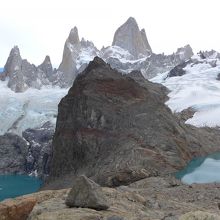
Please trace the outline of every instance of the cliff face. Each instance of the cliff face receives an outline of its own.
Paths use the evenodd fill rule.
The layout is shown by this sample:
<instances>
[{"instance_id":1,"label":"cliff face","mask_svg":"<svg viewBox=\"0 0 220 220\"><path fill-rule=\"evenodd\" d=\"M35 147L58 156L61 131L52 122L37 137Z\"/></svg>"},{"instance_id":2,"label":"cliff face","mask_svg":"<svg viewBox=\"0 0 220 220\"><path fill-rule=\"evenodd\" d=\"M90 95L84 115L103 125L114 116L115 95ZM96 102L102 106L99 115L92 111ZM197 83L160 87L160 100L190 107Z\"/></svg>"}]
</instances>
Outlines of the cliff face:
<instances>
[{"instance_id":1,"label":"cliff face","mask_svg":"<svg viewBox=\"0 0 220 220\"><path fill-rule=\"evenodd\" d=\"M102 60L96 57L80 75L76 79L67 96L62 99L59 105L58 118L53 143L53 153L51 173L51 178L62 177L66 175L72 175L85 174L91 177L101 184L108 185L114 185L127 184L136 180L151 176L169 173L181 168L194 156L214 150L215 143L208 143L205 137L202 139L200 134L192 128L179 122L164 103L166 98L164 87L160 85L151 83L146 80L137 73L134 73L129 76L125 76L113 69Z\"/></svg>"},{"instance_id":2,"label":"cliff face","mask_svg":"<svg viewBox=\"0 0 220 220\"><path fill-rule=\"evenodd\" d=\"M129 53L133 55L135 59L139 58L139 56L144 55L148 55L152 53L152 51L147 39L147 37L144 29L140 30L136 21L134 18L130 17L123 25L119 27L115 33L113 41L112 46L118 46L128 51L129 51Z\"/></svg>"}]
</instances>

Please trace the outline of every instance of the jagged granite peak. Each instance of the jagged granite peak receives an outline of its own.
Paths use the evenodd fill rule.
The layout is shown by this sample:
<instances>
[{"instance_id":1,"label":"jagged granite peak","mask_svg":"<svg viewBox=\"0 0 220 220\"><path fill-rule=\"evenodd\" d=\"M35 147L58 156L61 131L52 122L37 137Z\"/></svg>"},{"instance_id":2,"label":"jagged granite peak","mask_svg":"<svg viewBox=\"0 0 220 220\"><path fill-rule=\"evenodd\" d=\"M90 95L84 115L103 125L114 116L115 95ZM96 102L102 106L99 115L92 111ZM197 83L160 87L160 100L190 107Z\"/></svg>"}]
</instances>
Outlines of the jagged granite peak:
<instances>
[{"instance_id":1,"label":"jagged granite peak","mask_svg":"<svg viewBox=\"0 0 220 220\"><path fill-rule=\"evenodd\" d=\"M76 26L72 29L71 29L68 39L68 41L72 44L79 44L80 42L78 32L78 28Z\"/></svg>"},{"instance_id":2,"label":"jagged granite peak","mask_svg":"<svg viewBox=\"0 0 220 220\"><path fill-rule=\"evenodd\" d=\"M58 81L57 79L58 84L62 87L68 87L72 85L72 83L79 72L83 71L87 65L89 61L93 59L99 52L92 42L88 41L86 41L83 37L81 41L79 39L78 30L75 26L70 32L70 33L65 43L62 61L58 69Z\"/></svg>"},{"instance_id":3,"label":"jagged granite peak","mask_svg":"<svg viewBox=\"0 0 220 220\"><path fill-rule=\"evenodd\" d=\"M130 17L125 23L116 30L113 41L112 46L118 46L128 51L133 55L135 59L139 58L142 55L148 55L152 53L152 51L147 39L145 31L142 28L141 32L136 21L133 17Z\"/></svg>"},{"instance_id":4,"label":"jagged granite peak","mask_svg":"<svg viewBox=\"0 0 220 220\"><path fill-rule=\"evenodd\" d=\"M53 69L50 57L47 55L44 60L42 64L37 67L44 72L47 76L48 78L52 75L53 71Z\"/></svg>"},{"instance_id":5,"label":"jagged granite peak","mask_svg":"<svg viewBox=\"0 0 220 220\"><path fill-rule=\"evenodd\" d=\"M80 51L80 43L78 34L78 30L75 26L73 29L71 29L70 33L65 43L63 52L63 56L62 61L58 69L58 70L60 73L60 77L59 81L62 81L63 87L71 85L76 76L77 69L76 66L76 60Z\"/></svg>"},{"instance_id":6,"label":"jagged granite peak","mask_svg":"<svg viewBox=\"0 0 220 220\"><path fill-rule=\"evenodd\" d=\"M179 58L184 61L185 61L191 58L194 54L192 49L190 45L188 44L183 47L177 49L176 55L179 55Z\"/></svg>"},{"instance_id":7,"label":"jagged granite peak","mask_svg":"<svg viewBox=\"0 0 220 220\"><path fill-rule=\"evenodd\" d=\"M22 59L18 46L15 46L11 51L4 67L4 71L2 75L1 76L0 80L4 80L8 79L8 87L12 89L13 91L18 92L22 92L26 91L30 87L34 88L39 89L44 85L48 85L49 83L49 79L47 75L50 72L46 73L45 70L50 71L50 60L47 56L45 63L39 66L41 67L37 67L33 64L29 63L26 59ZM47 69L45 66L47 61Z\"/></svg>"},{"instance_id":8,"label":"jagged granite peak","mask_svg":"<svg viewBox=\"0 0 220 220\"><path fill-rule=\"evenodd\" d=\"M6 63L4 67L4 71L5 75L10 77L10 73L11 74L16 71L17 71L21 68L22 60L18 46L14 46L11 50L8 58Z\"/></svg>"}]
</instances>

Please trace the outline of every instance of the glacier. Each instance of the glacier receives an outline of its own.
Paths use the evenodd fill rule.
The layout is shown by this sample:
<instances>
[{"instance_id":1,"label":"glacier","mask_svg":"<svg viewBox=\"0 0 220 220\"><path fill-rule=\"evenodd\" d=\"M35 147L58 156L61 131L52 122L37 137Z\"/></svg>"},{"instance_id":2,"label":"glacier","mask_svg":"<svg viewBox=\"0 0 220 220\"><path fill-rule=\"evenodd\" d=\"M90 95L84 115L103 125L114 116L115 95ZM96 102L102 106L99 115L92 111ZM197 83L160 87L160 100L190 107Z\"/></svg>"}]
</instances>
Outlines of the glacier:
<instances>
[{"instance_id":1,"label":"glacier","mask_svg":"<svg viewBox=\"0 0 220 220\"><path fill-rule=\"evenodd\" d=\"M8 132L12 132L16 134L21 135L23 131L29 128L35 128L41 126L49 120L55 126L58 108L57 106L63 96L67 95L68 89L62 89L58 87L51 87L53 86L43 87L41 90L30 88L26 91L22 93L16 93L7 87L7 81L0 81L0 117L0 136Z\"/></svg>"},{"instance_id":2,"label":"glacier","mask_svg":"<svg viewBox=\"0 0 220 220\"><path fill-rule=\"evenodd\" d=\"M168 72L162 73L151 79L152 82L160 83L167 87L170 91L168 95L169 99L166 103L173 112L180 112L187 108L191 108L196 111L192 118L188 119L185 123L200 127L206 127L204 126L213 127L220 126L220 82L217 77L220 72L220 61L216 60L216 67L212 67L209 63L215 59L211 58L205 60L201 60L196 54L193 58L199 60L198 64L193 65L189 64L183 69L187 72L185 75L172 77L167 77Z\"/></svg>"}]
</instances>

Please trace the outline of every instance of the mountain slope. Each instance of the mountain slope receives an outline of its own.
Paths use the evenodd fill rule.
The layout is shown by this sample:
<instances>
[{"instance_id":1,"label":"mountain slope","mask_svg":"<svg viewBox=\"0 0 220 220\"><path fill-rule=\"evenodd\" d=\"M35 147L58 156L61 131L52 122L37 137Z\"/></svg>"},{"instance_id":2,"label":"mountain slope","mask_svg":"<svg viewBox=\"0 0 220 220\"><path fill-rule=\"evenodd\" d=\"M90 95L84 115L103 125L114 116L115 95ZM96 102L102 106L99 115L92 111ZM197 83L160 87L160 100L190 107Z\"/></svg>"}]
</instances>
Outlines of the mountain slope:
<instances>
[{"instance_id":1,"label":"mountain slope","mask_svg":"<svg viewBox=\"0 0 220 220\"><path fill-rule=\"evenodd\" d=\"M158 84L154 84L146 80L142 77L140 72L134 72L128 76L124 75L113 69L101 59L96 57L81 74L78 75L67 95L60 101L56 129L53 141L53 153L51 179L56 178L60 178L61 184L65 184L63 178L65 176L84 174L93 178L101 184L113 186L129 183L146 177L171 173L181 168L191 159L195 156L215 151L220 139L216 138L214 142L206 138L210 133L204 130L195 129L190 126L186 126L175 117L164 103L167 98L165 94L165 88ZM212 137L215 133L213 130Z\"/></svg>"},{"instance_id":2,"label":"mountain slope","mask_svg":"<svg viewBox=\"0 0 220 220\"><path fill-rule=\"evenodd\" d=\"M165 86L171 91L169 94L169 99L166 104L170 107L173 112L180 112L186 109L190 108L196 112L193 117L188 119L186 123L194 125L198 127L206 126L211 127L220 126L220 121L219 117L220 111L220 83L217 79L220 72L220 61L218 57L218 52L211 55L209 55L207 51L207 57L201 57L201 55L196 55L184 65L180 66L179 70L177 71L181 71L181 75L177 75L173 77L166 77L170 75L167 73L161 74L151 80L154 82L161 83Z\"/></svg>"}]
</instances>

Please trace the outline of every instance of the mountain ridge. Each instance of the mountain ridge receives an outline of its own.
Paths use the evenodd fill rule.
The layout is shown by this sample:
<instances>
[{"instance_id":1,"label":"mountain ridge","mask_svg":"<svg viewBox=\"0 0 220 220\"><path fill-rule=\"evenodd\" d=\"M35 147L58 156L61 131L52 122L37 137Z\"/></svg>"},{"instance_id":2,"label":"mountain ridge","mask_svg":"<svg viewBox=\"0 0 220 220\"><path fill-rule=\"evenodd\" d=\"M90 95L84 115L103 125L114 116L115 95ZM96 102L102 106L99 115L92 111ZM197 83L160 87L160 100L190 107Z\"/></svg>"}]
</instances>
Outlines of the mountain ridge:
<instances>
[{"instance_id":1,"label":"mountain ridge","mask_svg":"<svg viewBox=\"0 0 220 220\"><path fill-rule=\"evenodd\" d=\"M171 70L173 67L190 58L193 54L192 48L188 45L177 50L177 52L169 55L159 54L154 54L148 41L146 33L144 29L140 29L135 19L131 17L115 31L112 46L104 47L99 51L93 43L82 38L80 39L78 29L77 27L72 28L66 40L64 45L62 61L57 69L53 70L50 59L46 58L47 60L40 65L36 66L21 58L19 48L16 46L12 49L5 67L5 77L0 77L3 81L7 76L10 82L8 84L9 88L16 92L22 92L29 88L40 88L45 85L58 86L62 88L69 88L78 74L83 71L91 60L96 56L98 56L103 59L113 67L124 73L128 73L134 70L138 70L141 71L145 78L151 78L161 72ZM15 71L13 62L21 69ZM15 58L15 47L17 51L17 58ZM12 62L9 62L10 59L16 59Z\"/></svg>"}]
</instances>

